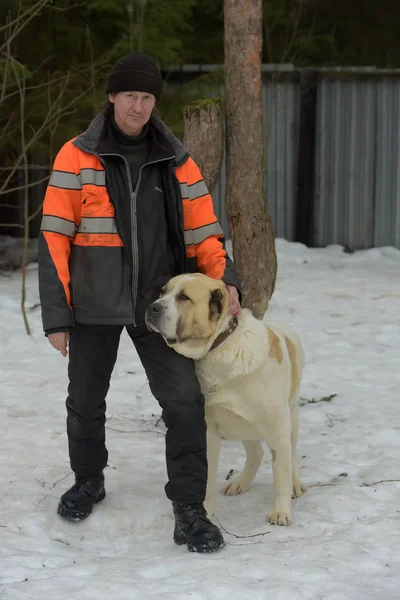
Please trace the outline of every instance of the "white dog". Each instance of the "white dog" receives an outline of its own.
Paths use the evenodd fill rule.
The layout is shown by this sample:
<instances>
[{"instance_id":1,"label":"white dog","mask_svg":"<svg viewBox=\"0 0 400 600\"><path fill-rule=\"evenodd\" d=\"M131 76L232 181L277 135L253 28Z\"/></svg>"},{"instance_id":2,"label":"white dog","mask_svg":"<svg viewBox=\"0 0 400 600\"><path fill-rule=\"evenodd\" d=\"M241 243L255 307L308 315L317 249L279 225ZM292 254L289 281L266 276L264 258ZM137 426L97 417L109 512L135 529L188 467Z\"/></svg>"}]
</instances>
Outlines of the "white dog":
<instances>
[{"instance_id":1,"label":"white dog","mask_svg":"<svg viewBox=\"0 0 400 600\"><path fill-rule=\"evenodd\" d=\"M221 439L241 440L246 452L246 464L240 475L226 484L222 492L227 495L240 494L249 488L263 459L262 441L267 441L272 454L275 495L274 509L266 518L271 524L286 525L291 523L291 499L299 497L305 490L300 481L296 451L298 420L297 400L304 362L304 354L299 338L287 324L275 322L263 322L256 319L249 310L243 309L238 321L228 314L228 294L223 283L200 274L178 276L170 280L163 290L160 298L150 306L146 314L147 327L160 333L168 344L178 352L196 361L196 370L205 399L207 434L208 479L205 507L210 517L215 509L217 472Z\"/></svg>"}]
</instances>

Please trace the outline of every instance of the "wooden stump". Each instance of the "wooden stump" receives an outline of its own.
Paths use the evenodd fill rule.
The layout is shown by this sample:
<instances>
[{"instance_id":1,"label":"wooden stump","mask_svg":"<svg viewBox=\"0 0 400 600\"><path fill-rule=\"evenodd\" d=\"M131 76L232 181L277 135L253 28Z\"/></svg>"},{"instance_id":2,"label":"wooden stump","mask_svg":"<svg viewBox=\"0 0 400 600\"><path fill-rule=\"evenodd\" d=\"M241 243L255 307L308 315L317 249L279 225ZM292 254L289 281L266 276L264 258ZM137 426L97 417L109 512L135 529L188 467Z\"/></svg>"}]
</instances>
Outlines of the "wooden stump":
<instances>
[{"instance_id":1,"label":"wooden stump","mask_svg":"<svg viewBox=\"0 0 400 600\"><path fill-rule=\"evenodd\" d=\"M224 147L223 124L221 105L219 100L210 99L187 105L184 109L184 143L193 159L199 167L210 193L213 191L219 176L222 164Z\"/></svg>"}]
</instances>

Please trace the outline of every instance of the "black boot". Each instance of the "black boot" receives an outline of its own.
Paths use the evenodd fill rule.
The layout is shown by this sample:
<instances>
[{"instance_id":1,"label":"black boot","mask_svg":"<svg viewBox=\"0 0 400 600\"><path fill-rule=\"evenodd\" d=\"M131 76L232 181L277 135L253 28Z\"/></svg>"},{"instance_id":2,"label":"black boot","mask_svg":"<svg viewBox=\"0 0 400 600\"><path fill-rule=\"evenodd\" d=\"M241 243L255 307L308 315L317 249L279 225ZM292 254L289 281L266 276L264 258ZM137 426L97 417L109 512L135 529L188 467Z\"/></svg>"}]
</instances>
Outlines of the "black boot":
<instances>
[{"instance_id":1,"label":"black boot","mask_svg":"<svg viewBox=\"0 0 400 600\"><path fill-rule=\"evenodd\" d=\"M94 504L103 500L106 494L104 486L104 474L94 477L75 477L75 483L67 492L62 495L58 506L57 513L64 519L72 521L77 521L85 519L91 514Z\"/></svg>"},{"instance_id":2,"label":"black boot","mask_svg":"<svg viewBox=\"0 0 400 600\"><path fill-rule=\"evenodd\" d=\"M210 522L202 503L197 503L189 504L177 502L172 503L175 520L174 540L176 544L181 545L186 543L189 551L205 553L213 552L223 547L225 543L221 533L217 526Z\"/></svg>"}]
</instances>

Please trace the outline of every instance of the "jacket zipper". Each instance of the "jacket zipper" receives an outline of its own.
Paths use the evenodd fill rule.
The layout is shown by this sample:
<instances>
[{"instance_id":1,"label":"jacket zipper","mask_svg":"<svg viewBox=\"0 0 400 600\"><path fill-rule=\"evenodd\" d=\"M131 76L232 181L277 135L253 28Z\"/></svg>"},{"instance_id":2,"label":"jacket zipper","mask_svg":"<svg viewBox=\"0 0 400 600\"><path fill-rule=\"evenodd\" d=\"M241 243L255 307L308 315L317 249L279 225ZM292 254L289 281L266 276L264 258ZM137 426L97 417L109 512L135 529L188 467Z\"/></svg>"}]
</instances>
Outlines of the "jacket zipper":
<instances>
[{"instance_id":1,"label":"jacket zipper","mask_svg":"<svg viewBox=\"0 0 400 600\"><path fill-rule=\"evenodd\" d=\"M140 168L139 175L135 190L133 188L128 160L122 155L114 153L105 153L98 156L116 156L123 159L126 167L128 180L131 206L131 226L132 248L133 271L132 276L132 290L131 288L133 299L133 326L137 328L136 319L137 296L138 288L139 256L138 253L138 234L136 214L137 202L137 195L142 173L142 169L147 166L168 160L170 160L175 157L175 155L146 163Z\"/></svg>"}]
</instances>

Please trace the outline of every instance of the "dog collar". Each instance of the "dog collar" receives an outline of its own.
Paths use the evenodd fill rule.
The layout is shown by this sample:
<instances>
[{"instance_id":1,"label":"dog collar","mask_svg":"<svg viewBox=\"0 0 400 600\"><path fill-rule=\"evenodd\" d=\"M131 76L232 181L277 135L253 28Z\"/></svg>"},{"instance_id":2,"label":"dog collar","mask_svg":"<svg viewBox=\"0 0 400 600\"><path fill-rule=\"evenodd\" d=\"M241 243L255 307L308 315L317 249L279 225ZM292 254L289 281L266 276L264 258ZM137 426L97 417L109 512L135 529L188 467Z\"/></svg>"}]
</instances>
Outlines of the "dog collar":
<instances>
[{"instance_id":1,"label":"dog collar","mask_svg":"<svg viewBox=\"0 0 400 600\"><path fill-rule=\"evenodd\" d=\"M228 328L219 334L217 338L214 341L209 351L213 350L229 337L236 329L238 325L238 320L236 316L234 315L233 314L228 324Z\"/></svg>"}]
</instances>

